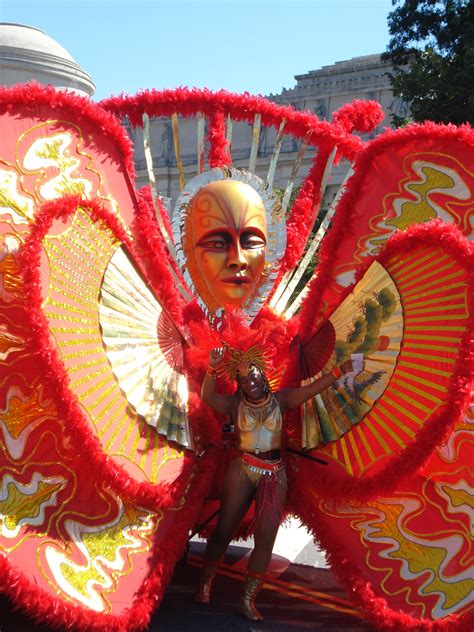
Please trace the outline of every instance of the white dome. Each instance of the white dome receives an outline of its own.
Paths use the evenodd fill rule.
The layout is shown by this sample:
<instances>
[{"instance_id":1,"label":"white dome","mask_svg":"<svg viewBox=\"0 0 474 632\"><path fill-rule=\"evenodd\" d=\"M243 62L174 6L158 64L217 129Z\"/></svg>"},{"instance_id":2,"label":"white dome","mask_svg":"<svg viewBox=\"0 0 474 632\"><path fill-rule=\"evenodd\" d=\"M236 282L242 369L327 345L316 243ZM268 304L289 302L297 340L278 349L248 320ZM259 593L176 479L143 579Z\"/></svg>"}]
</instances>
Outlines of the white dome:
<instances>
[{"instance_id":1,"label":"white dome","mask_svg":"<svg viewBox=\"0 0 474 632\"><path fill-rule=\"evenodd\" d=\"M92 96L95 90L95 86L90 76L78 65L70 54L58 43L41 30L37 28L19 24L7 23L0 23L0 84L9 86L34 80L44 84L50 84L59 89L67 89L85 95Z\"/></svg>"}]
</instances>

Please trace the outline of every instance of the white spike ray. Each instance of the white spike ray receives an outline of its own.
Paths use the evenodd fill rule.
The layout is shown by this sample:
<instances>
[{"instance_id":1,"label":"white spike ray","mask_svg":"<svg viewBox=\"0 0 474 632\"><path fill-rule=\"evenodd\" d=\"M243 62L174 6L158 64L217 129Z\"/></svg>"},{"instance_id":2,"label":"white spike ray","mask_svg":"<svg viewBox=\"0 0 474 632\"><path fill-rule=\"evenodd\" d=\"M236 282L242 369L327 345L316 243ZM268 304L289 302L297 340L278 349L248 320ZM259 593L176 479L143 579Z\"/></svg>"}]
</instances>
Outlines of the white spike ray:
<instances>
[{"instance_id":1,"label":"white spike ray","mask_svg":"<svg viewBox=\"0 0 474 632\"><path fill-rule=\"evenodd\" d=\"M226 140L228 143L229 155L231 152L232 138L233 126L233 122L231 117L230 114L227 116L226 127Z\"/></svg>"},{"instance_id":2,"label":"white spike ray","mask_svg":"<svg viewBox=\"0 0 474 632\"><path fill-rule=\"evenodd\" d=\"M153 206L160 231L169 252L177 267L177 258L174 245L169 236L162 219L158 204L158 197L156 181L154 173L153 160L151 148L150 125L149 117L145 112L142 116L143 126L143 137L145 158ZM168 264L170 270L176 283L176 287L184 299L188 302L192 298L190 292L184 285L182 280L180 279L172 265Z\"/></svg>"},{"instance_id":3,"label":"white spike ray","mask_svg":"<svg viewBox=\"0 0 474 632\"><path fill-rule=\"evenodd\" d=\"M200 112L198 113L197 128L197 174L203 173L204 169L204 164L205 142L204 136L205 134L205 116Z\"/></svg>"},{"instance_id":4,"label":"white spike ray","mask_svg":"<svg viewBox=\"0 0 474 632\"><path fill-rule=\"evenodd\" d=\"M291 195L297 175L303 159L307 146L307 141L303 140L292 167L292 170L283 196L282 203L282 211L286 213L289 203Z\"/></svg>"},{"instance_id":5,"label":"white spike ray","mask_svg":"<svg viewBox=\"0 0 474 632\"><path fill-rule=\"evenodd\" d=\"M282 288L278 302L275 302L275 308L279 314L284 310L280 308L281 305L285 306L288 301L295 290L304 273L311 261L315 251L311 251L311 243L304 256L291 276L287 281L286 286ZM320 193L320 199L322 202L332 169L337 150L336 146L331 152L327 159L324 172L321 180Z\"/></svg>"},{"instance_id":6,"label":"white spike ray","mask_svg":"<svg viewBox=\"0 0 474 632\"><path fill-rule=\"evenodd\" d=\"M307 261L303 272L317 251L334 215L340 199L345 190L347 181L353 174L352 167L347 174L336 195L322 223L310 244L306 253ZM299 294L294 299L285 310L286 303L291 297L291 293L283 305L283 296L280 302L275 308L278 313L284 313L286 318L290 318L300 306L306 295L306 288L303 288Z\"/></svg>"},{"instance_id":7,"label":"white spike ray","mask_svg":"<svg viewBox=\"0 0 474 632\"><path fill-rule=\"evenodd\" d=\"M256 168L256 162L257 158L260 135L261 125L261 116L258 112L254 117L254 121L252 133L252 142L248 169L250 173L255 174Z\"/></svg>"},{"instance_id":8,"label":"white spike ray","mask_svg":"<svg viewBox=\"0 0 474 632\"><path fill-rule=\"evenodd\" d=\"M274 188L273 187L273 183L277 164L283 140L284 133L284 128L287 120L283 119L280 125L277 136L272 155L270 162L267 178L267 184L270 189Z\"/></svg>"}]
</instances>

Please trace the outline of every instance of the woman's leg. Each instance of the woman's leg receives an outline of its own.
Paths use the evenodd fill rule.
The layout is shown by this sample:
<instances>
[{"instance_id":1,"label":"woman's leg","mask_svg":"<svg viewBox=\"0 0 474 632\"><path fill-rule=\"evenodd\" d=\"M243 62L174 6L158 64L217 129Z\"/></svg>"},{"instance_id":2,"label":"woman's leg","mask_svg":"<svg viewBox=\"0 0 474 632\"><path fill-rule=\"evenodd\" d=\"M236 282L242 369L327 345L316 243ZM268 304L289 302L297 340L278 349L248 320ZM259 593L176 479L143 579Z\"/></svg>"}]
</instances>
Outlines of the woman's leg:
<instances>
[{"instance_id":1,"label":"woman's leg","mask_svg":"<svg viewBox=\"0 0 474 632\"><path fill-rule=\"evenodd\" d=\"M218 520L216 529L208 543L204 557L204 564L199 584L195 596L195 601L202 604L209 604L212 585L219 561L237 530L250 504L255 493L255 487L243 472L240 462L240 458L236 458L231 463L225 477Z\"/></svg>"},{"instance_id":2,"label":"woman's leg","mask_svg":"<svg viewBox=\"0 0 474 632\"><path fill-rule=\"evenodd\" d=\"M278 474L277 482L271 500L272 507L266 508L266 512L261 515L254 533L255 545L249 560L246 579L244 585L240 606L243 616L250 620L263 620L262 616L255 606L255 599L263 581L265 572L270 562L274 543L284 510L287 486L285 469Z\"/></svg>"},{"instance_id":3,"label":"woman's leg","mask_svg":"<svg viewBox=\"0 0 474 632\"><path fill-rule=\"evenodd\" d=\"M265 572L270 562L272 553L273 547L283 514L285 505L287 486L286 474L284 470L278 474L278 480L272 500L273 507L271 512L264 513L258 521L254 534L254 538L255 546L249 559L248 568L248 572L261 574Z\"/></svg>"},{"instance_id":4,"label":"woman's leg","mask_svg":"<svg viewBox=\"0 0 474 632\"><path fill-rule=\"evenodd\" d=\"M206 564L217 564L237 531L240 524L251 503L255 493L255 487L242 470L239 457L231 462L224 481L224 485L221 500L221 505L216 528L214 533L208 543L205 554L205 560Z\"/></svg>"}]
</instances>

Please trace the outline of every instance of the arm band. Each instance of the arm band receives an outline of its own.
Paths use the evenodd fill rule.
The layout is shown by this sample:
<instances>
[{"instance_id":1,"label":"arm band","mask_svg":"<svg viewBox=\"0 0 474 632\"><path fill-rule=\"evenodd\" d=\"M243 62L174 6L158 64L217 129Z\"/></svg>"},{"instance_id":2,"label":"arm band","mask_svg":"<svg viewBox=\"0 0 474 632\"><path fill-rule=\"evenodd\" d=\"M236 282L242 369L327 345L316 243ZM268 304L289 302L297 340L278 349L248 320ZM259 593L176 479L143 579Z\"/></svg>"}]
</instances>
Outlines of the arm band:
<instances>
[{"instance_id":1,"label":"arm band","mask_svg":"<svg viewBox=\"0 0 474 632\"><path fill-rule=\"evenodd\" d=\"M209 366L208 367L206 372L208 376L215 379L217 376L217 372L216 368Z\"/></svg>"}]
</instances>

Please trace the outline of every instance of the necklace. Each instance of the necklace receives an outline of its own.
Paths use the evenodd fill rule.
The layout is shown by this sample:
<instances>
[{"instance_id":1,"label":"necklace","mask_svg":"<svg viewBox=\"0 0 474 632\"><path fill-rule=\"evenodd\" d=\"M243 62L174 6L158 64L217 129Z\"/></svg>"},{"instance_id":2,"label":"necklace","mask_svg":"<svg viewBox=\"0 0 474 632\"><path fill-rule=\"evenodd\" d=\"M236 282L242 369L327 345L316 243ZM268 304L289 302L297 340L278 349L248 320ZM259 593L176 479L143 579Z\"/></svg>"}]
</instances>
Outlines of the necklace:
<instances>
[{"instance_id":1,"label":"necklace","mask_svg":"<svg viewBox=\"0 0 474 632\"><path fill-rule=\"evenodd\" d=\"M248 406L257 408L262 406L268 403L269 399L270 399L271 393L267 393L262 399L253 401L249 400L244 396L246 395L242 395L242 399L245 405L249 405Z\"/></svg>"}]
</instances>

